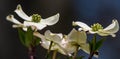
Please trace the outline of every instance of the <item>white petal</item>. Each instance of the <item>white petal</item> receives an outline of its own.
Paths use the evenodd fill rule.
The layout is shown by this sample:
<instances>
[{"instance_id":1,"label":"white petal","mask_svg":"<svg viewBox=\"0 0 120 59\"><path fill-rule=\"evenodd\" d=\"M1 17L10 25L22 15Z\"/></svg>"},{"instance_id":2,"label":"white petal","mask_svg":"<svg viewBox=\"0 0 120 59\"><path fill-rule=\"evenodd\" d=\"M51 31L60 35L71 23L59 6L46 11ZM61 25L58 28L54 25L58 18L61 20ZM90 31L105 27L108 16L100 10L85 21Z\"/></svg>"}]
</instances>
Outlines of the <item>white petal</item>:
<instances>
[{"instance_id":1,"label":"white petal","mask_svg":"<svg viewBox=\"0 0 120 59\"><path fill-rule=\"evenodd\" d=\"M57 13L57 14L52 16L45 19L41 19L41 21L40 22L48 25L52 25L56 24L59 20L59 13Z\"/></svg>"},{"instance_id":2,"label":"white petal","mask_svg":"<svg viewBox=\"0 0 120 59\"><path fill-rule=\"evenodd\" d=\"M26 31L27 31L27 27L23 27L23 30Z\"/></svg>"},{"instance_id":3,"label":"white petal","mask_svg":"<svg viewBox=\"0 0 120 59\"><path fill-rule=\"evenodd\" d=\"M42 47L46 49L49 49L50 43L50 41L42 41L41 44ZM50 49L53 50L55 49Z\"/></svg>"},{"instance_id":4,"label":"white petal","mask_svg":"<svg viewBox=\"0 0 120 59\"><path fill-rule=\"evenodd\" d=\"M67 55L66 51L65 51L60 47L56 44L52 43L54 44L52 45L51 50L58 50L58 52L63 53L61 54ZM50 43L50 41L45 40L41 42L41 46L46 49L49 49Z\"/></svg>"},{"instance_id":5,"label":"white petal","mask_svg":"<svg viewBox=\"0 0 120 59\"><path fill-rule=\"evenodd\" d=\"M26 28L23 24L17 25L16 24L11 26L14 28L18 28L21 27L22 28ZM26 31L27 31L27 30L26 29Z\"/></svg>"},{"instance_id":6,"label":"white petal","mask_svg":"<svg viewBox=\"0 0 120 59\"><path fill-rule=\"evenodd\" d=\"M109 25L109 26L102 30L98 30L97 33L102 36L106 36L111 35L113 37L117 36L113 33L115 33L118 32L119 28L119 24L117 20L113 20L112 24Z\"/></svg>"},{"instance_id":7,"label":"white petal","mask_svg":"<svg viewBox=\"0 0 120 59\"><path fill-rule=\"evenodd\" d=\"M8 15L6 18L7 20L16 24L21 24L21 22L20 22L16 19L15 19L13 15Z\"/></svg>"},{"instance_id":8,"label":"white petal","mask_svg":"<svg viewBox=\"0 0 120 59\"><path fill-rule=\"evenodd\" d=\"M112 35L110 36L115 37L117 36L113 33L102 30L99 30L97 33L101 36L105 36Z\"/></svg>"},{"instance_id":9,"label":"white petal","mask_svg":"<svg viewBox=\"0 0 120 59\"><path fill-rule=\"evenodd\" d=\"M24 12L22 9L21 5L17 5L17 7L15 11L13 11L17 13L16 14L20 17L25 20L30 21L32 20L32 17L30 17L26 14Z\"/></svg>"},{"instance_id":10,"label":"white petal","mask_svg":"<svg viewBox=\"0 0 120 59\"><path fill-rule=\"evenodd\" d=\"M78 31L82 31L84 29L80 28L79 27Z\"/></svg>"},{"instance_id":11,"label":"white petal","mask_svg":"<svg viewBox=\"0 0 120 59\"><path fill-rule=\"evenodd\" d=\"M55 43L59 44L60 43L61 43L62 38L57 35L58 34L51 33L48 29L45 33L45 35L46 39L47 39L54 42Z\"/></svg>"},{"instance_id":12,"label":"white petal","mask_svg":"<svg viewBox=\"0 0 120 59\"><path fill-rule=\"evenodd\" d=\"M41 30L47 26L48 25L40 23L30 22L24 21L24 26L34 26L39 30Z\"/></svg>"},{"instance_id":13,"label":"white petal","mask_svg":"<svg viewBox=\"0 0 120 59\"><path fill-rule=\"evenodd\" d=\"M70 51L74 51L74 50L72 50L74 48L69 46L69 48L67 47L65 48L60 45L60 44L53 44L51 48L52 50L58 50L58 52L60 52L61 54L63 54L63 55L68 55L69 56L71 55L71 53L74 53ZM69 48L71 48L70 50ZM69 50L68 50L69 49Z\"/></svg>"},{"instance_id":14,"label":"white petal","mask_svg":"<svg viewBox=\"0 0 120 59\"><path fill-rule=\"evenodd\" d=\"M50 41L48 41L44 38L46 37L41 34L37 32L33 32L35 33L33 35L37 37L41 38L41 44L45 49L49 49Z\"/></svg>"},{"instance_id":15,"label":"white petal","mask_svg":"<svg viewBox=\"0 0 120 59\"><path fill-rule=\"evenodd\" d=\"M111 34L109 33L108 33L105 31L98 31L97 34L101 36L107 36Z\"/></svg>"},{"instance_id":16,"label":"white petal","mask_svg":"<svg viewBox=\"0 0 120 59\"><path fill-rule=\"evenodd\" d=\"M84 44L80 46L81 49L87 53L90 54L90 48L89 44Z\"/></svg>"},{"instance_id":17,"label":"white petal","mask_svg":"<svg viewBox=\"0 0 120 59\"><path fill-rule=\"evenodd\" d=\"M62 47L67 51L68 55L74 53L76 50L76 46L72 44L71 43L66 41L66 39L63 39L60 45L62 46L60 47Z\"/></svg>"},{"instance_id":18,"label":"white petal","mask_svg":"<svg viewBox=\"0 0 120 59\"><path fill-rule=\"evenodd\" d=\"M68 35L68 41L69 39L72 43L72 41L76 43L77 44L87 43L86 42L87 37L85 32L83 31L76 31L74 28Z\"/></svg>"},{"instance_id":19,"label":"white petal","mask_svg":"<svg viewBox=\"0 0 120 59\"><path fill-rule=\"evenodd\" d=\"M64 55L70 55L70 53L66 51L66 49L57 44L56 44L55 48L56 47L58 51L59 52Z\"/></svg>"},{"instance_id":20,"label":"white petal","mask_svg":"<svg viewBox=\"0 0 120 59\"><path fill-rule=\"evenodd\" d=\"M58 52L59 52L64 55L67 55L67 53L62 49L58 46Z\"/></svg>"},{"instance_id":21,"label":"white petal","mask_svg":"<svg viewBox=\"0 0 120 59\"><path fill-rule=\"evenodd\" d=\"M89 31L88 32L88 33L93 34L97 33L97 31L93 31L91 30Z\"/></svg>"},{"instance_id":22,"label":"white petal","mask_svg":"<svg viewBox=\"0 0 120 59\"><path fill-rule=\"evenodd\" d=\"M114 34L109 34L113 37L116 37L116 35Z\"/></svg>"},{"instance_id":23,"label":"white petal","mask_svg":"<svg viewBox=\"0 0 120 59\"><path fill-rule=\"evenodd\" d=\"M113 20L111 24L107 27L104 29L106 31L112 33L114 33L118 32L119 28L119 24L117 20Z\"/></svg>"},{"instance_id":24,"label":"white petal","mask_svg":"<svg viewBox=\"0 0 120 59\"><path fill-rule=\"evenodd\" d=\"M85 52L89 54L90 54L90 48L89 44L83 44L83 46L82 44L80 48ZM94 57L98 58L98 55L94 54Z\"/></svg>"},{"instance_id":25,"label":"white petal","mask_svg":"<svg viewBox=\"0 0 120 59\"><path fill-rule=\"evenodd\" d=\"M59 34L55 34L57 35L62 39L63 38L63 34L61 33L57 33Z\"/></svg>"},{"instance_id":26,"label":"white petal","mask_svg":"<svg viewBox=\"0 0 120 59\"><path fill-rule=\"evenodd\" d=\"M92 29L86 24L82 22L78 21L72 23L75 25L77 25L80 26L84 31L88 31Z\"/></svg>"}]
</instances>

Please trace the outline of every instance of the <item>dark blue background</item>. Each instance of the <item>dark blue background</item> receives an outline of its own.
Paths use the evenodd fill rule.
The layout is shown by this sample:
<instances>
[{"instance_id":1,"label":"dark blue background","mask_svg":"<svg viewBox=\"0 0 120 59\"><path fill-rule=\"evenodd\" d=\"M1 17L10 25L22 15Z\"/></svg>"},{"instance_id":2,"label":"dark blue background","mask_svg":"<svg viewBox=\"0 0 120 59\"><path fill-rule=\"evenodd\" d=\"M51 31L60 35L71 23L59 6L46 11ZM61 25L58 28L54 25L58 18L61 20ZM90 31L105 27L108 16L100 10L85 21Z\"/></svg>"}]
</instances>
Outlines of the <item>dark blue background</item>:
<instances>
[{"instance_id":1,"label":"dark blue background","mask_svg":"<svg viewBox=\"0 0 120 59\"><path fill-rule=\"evenodd\" d=\"M13 29L12 27L12 23L5 20L6 16L10 14L14 14L17 19L22 20L14 13L15 7L16 9L17 4L21 4L23 8L23 9L28 15L32 15L33 13L37 13L41 15L44 18L51 16L59 12L61 16L60 17L60 21L56 24L52 26L50 26L39 32L43 33L48 29L49 29L53 32L60 32L66 34L68 34L71 30L73 28L72 25L72 21L76 21L77 20L87 23L88 25L92 25L92 24L97 22L101 23L104 27L108 26L114 18L118 20L119 23L120 21L120 0L28 0L0 0L0 59L28 59L27 52L27 48L22 45L21 44L18 37L17 33L17 29ZM104 43L99 52L100 54L98 59L120 59L120 40L120 36L119 32L115 35L118 35L114 38L113 38L110 36L108 36L106 41ZM37 59L44 59L44 57L46 50L45 51L42 47L38 46L37 51ZM79 55L84 55L89 56L83 52L84 51L79 51ZM62 57L60 57L63 59L66 59ZM88 40L90 39L89 37ZM87 59L86 57L85 59Z\"/></svg>"}]
</instances>

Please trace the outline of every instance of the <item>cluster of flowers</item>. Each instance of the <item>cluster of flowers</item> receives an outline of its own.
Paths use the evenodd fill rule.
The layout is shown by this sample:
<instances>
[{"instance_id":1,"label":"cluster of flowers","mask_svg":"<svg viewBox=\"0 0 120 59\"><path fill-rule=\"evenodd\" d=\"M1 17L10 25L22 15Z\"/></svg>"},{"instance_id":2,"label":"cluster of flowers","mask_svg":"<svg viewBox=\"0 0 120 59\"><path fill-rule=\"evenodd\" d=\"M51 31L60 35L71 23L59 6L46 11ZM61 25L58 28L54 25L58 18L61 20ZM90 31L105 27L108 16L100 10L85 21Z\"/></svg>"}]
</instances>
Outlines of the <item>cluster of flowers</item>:
<instances>
[{"instance_id":1,"label":"cluster of flowers","mask_svg":"<svg viewBox=\"0 0 120 59\"><path fill-rule=\"evenodd\" d=\"M42 19L40 15L38 14L34 14L30 16L26 15L22 9L21 5L18 5L14 12L20 17L25 20L24 21L23 23L22 23L15 18L14 17L13 15L8 15L6 18L7 20L12 22L14 23L13 28L21 28L25 31L27 31L29 26L30 27L31 27L34 32L33 31L33 35L41 39L42 40L38 43L42 44L40 45L46 49L54 50L60 52L60 53L65 55L72 56L73 53L75 53L76 49L80 50L80 49L84 51L89 54L90 54L91 50L90 52L90 46L88 42L87 44L87 33L93 34L97 34L101 36L105 36L112 35L110 36L114 37L116 36L115 33L118 32L119 28L119 24L117 20L113 20L111 24L105 28L103 28L101 24L97 23L92 25L93 26L88 26L88 25L84 23L79 21L75 21L75 23L73 20L73 26L79 26L79 29L77 30L73 28L69 34L65 35L61 33L53 33L49 30L48 30L44 32L46 33L42 34L37 31L41 30L47 26L53 25L57 23L59 20L59 18L60 16L58 12L57 14L52 16L45 19ZM52 41L52 45L51 43Z\"/></svg>"}]
</instances>

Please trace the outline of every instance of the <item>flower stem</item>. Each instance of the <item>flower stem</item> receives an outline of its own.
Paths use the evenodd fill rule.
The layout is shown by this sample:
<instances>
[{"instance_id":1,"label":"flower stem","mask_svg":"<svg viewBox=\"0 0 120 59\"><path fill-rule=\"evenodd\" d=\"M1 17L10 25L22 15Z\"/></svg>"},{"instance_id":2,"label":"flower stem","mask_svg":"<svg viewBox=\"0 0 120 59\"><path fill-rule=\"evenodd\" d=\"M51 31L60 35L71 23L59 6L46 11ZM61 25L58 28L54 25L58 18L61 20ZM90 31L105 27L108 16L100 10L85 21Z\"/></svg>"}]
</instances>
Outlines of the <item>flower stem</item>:
<instances>
[{"instance_id":1,"label":"flower stem","mask_svg":"<svg viewBox=\"0 0 120 59\"><path fill-rule=\"evenodd\" d=\"M53 55L52 59L56 59L57 51L56 49L53 53Z\"/></svg>"},{"instance_id":2,"label":"flower stem","mask_svg":"<svg viewBox=\"0 0 120 59\"><path fill-rule=\"evenodd\" d=\"M93 56L95 51L96 43L96 37L97 39L96 34L94 34L94 36L92 40L92 44L90 46L90 55L89 55L88 59L92 59Z\"/></svg>"},{"instance_id":3,"label":"flower stem","mask_svg":"<svg viewBox=\"0 0 120 59\"><path fill-rule=\"evenodd\" d=\"M29 52L28 50L29 58L31 59L35 59L35 48L31 47L28 48Z\"/></svg>"},{"instance_id":4,"label":"flower stem","mask_svg":"<svg viewBox=\"0 0 120 59\"><path fill-rule=\"evenodd\" d=\"M52 45L53 42L51 40L49 48L46 55L45 59L48 59L49 55Z\"/></svg>"},{"instance_id":5,"label":"flower stem","mask_svg":"<svg viewBox=\"0 0 120 59\"><path fill-rule=\"evenodd\" d=\"M94 54L94 52L91 52L91 53L88 59L92 59L92 58Z\"/></svg>"},{"instance_id":6,"label":"flower stem","mask_svg":"<svg viewBox=\"0 0 120 59\"><path fill-rule=\"evenodd\" d=\"M76 59L79 47L79 45L78 45L74 54L73 59Z\"/></svg>"}]
</instances>

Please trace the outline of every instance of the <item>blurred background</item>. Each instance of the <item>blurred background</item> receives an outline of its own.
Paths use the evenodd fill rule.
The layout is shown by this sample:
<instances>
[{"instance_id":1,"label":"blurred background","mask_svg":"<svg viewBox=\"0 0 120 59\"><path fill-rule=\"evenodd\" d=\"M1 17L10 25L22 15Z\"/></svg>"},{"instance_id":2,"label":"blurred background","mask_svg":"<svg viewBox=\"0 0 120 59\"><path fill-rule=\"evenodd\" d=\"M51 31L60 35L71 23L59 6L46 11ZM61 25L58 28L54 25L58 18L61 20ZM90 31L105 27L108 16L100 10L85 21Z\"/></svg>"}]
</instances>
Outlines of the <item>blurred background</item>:
<instances>
[{"instance_id":1,"label":"blurred background","mask_svg":"<svg viewBox=\"0 0 120 59\"><path fill-rule=\"evenodd\" d=\"M0 36L0 59L28 59L27 52L27 51L26 47L23 46L19 40L18 33L17 34L17 29L12 28L12 23L8 21L6 21L6 16L10 14L16 15L15 16L16 19L23 20L17 16L14 11L15 10L17 5L20 3L24 11L25 12L29 15L31 15L37 13L41 15L43 19L53 15L57 13L60 13L60 19L58 23L52 26L49 26L44 29L41 31L39 32L43 33L47 30L49 29L50 30L53 32L60 32L66 34L68 34L71 30L73 28L72 25L72 21L81 21L87 23L88 25L92 25L92 24L97 22L101 24L105 27L109 25L112 21L113 19L117 19L120 24L120 3L119 5L120 0L28 0L0 0ZM113 38L110 36L108 36L106 41L105 41L103 45L99 51L99 58L97 59L120 59L120 38L120 30L119 32L115 34L118 35L114 38ZM45 49L39 46L38 45L37 52L37 59L44 59L46 51ZM83 55L87 56L83 59L87 59L88 55L89 54L86 54L82 51L80 49L78 57L79 56ZM63 55L59 54L57 54L61 56L61 59L63 59ZM89 37L88 40L90 39ZM94 59L96 59L95 57Z\"/></svg>"}]
</instances>

